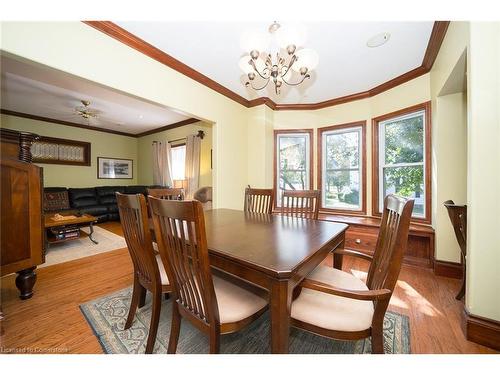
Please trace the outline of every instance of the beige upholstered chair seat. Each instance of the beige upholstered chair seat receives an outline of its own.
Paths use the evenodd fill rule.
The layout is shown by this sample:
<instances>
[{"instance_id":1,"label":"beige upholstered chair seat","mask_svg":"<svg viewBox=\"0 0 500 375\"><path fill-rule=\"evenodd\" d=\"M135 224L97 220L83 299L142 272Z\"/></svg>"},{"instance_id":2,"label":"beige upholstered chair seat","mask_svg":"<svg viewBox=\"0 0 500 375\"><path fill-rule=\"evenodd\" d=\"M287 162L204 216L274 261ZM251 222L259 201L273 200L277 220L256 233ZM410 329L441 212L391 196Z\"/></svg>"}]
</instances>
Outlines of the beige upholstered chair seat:
<instances>
[{"instance_id":1,"label":"beige upholstered chair seat","mask_svg":"<svg viewBox=\"0 0 500 375\"><path fill-rule=\"evenodd\" d=\"M220 320L220 324L227 323L237 322L249 317L260 310L267 305L267 301L259 296L219 277L213 276L213 281L218 305Z\"/></svg>"},{"instance_id":2,"label":"beige upholstered chair seat","mask_svg":"<svg viewBox=\"0 0 500 375\"><path fill-rule=\"evenodd\" d=\"M161 258L159 254L157 254L156 257L156 259L158 266L160 274L161 282L162 285L169 285L169 282L167 274L163 264Z\"/></svg>"},{"instance_id":3,"label":"beige upholstered chair seat","mask_svg":"<svg viewBox=\"0 0 500 375\"><path fill-rule=\"evenodd\" d=\"M331 330L352 332L365 330L371 327L374 310L372 301L364 301L336 296L309 289L303 288L298 298L292 303L291 312L292 318L319 327ZM351 290L369 290L364 282L353 275L330 267L320 266L315 269L307 278L322 282L333 286L339 288Z\"/></svg>"}]
</instances>

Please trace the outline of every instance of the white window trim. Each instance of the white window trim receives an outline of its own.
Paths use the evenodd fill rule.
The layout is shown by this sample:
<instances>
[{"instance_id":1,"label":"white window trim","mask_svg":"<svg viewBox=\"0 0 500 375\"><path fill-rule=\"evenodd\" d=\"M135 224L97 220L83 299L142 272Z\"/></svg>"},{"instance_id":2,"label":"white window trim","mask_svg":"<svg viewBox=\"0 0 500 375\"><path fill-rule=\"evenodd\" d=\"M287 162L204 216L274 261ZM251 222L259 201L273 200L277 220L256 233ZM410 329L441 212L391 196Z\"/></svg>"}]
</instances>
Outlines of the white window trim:
<instances>
[{"instance_id":1,"label":"white window trim","mask_svg":"<svg viewBox=\"0 0 500 375\"><path fill-rule=\"evenodd\" d=\"M361 211L363 207L363 197L364 193L363 186L364 182L363 177L363 147L362 137L363 137L363 126L354 126L348 128L327 130L321 133L322 150L321 161L322 174L321 199L321 207L326 209L337 210L346 210L356 212ZM358 207L354 208L350 208L330 206L326 206L326 164L326 149L327 151L326 138L328 135L337 134L350 133L352 132L358 132L358 153L359 157L358 164L358 168L343 168L333 169L338 171L345 170L353 171L358 170L360 183L359 190L359 194L360 194Z\"/></svg>"},{"instance_id":2,"label":"white window trim","mask_svg":"<svg viewBox=\"0 0 500 375\"><path fill-rule=\"evenodd\" d=\"M280 138L305 138L305 153L306 161L305 165L306 183L306 190L311 188L310 173L311 169L310 150L311 144L310 133L304 133L298 132L296 133L277 133L276 148L276 172L276 206L280 207L281 194L280 193L280 177L281 173L280 162Z\"/></svg>"},{"instance_id":3,"label":"white window trim","mask_svg":"<svg viewBox=\"0 0 500 375\"><path fill-rule=\"evenodd\" d=\"M385 195L383 180L384 182L384 168L391 167L422 166L423 170L424 197L427 199L425 190L427 174L426 175L427 161L426 157L427 153L426 135L427 129L426 125L427 117L426 119L427 114L425 109L421 109L404 115L391 118L379 122L378 130L379 134L379 145L378 149L379 153L378 157L379 161L379 182L378 180L379 192L379 212L383 212L383 208ZM423 119L423 162L387 164L385 162L385 125L390 122L400 121L409 118L415 117L418 115L422 115ZM421 219L425 219L427 214L427 208L425 203L422 215L413 214L412 217Z\"/></svg>"}]
</instances>

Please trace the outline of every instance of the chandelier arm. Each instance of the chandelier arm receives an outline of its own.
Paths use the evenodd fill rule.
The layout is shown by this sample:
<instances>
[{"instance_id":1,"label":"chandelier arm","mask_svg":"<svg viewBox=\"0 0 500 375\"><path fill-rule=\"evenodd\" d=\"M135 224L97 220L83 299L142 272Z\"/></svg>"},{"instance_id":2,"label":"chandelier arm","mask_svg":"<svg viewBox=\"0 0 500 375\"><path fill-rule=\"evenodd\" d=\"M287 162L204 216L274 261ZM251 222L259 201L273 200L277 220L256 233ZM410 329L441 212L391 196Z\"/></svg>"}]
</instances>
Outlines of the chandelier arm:
<instances>
[{"instance_id":1,"label":"chandelier arm","mask_svg":"<svg viewBox=\"0 0 500 375\"><path fill-rule=\"evenodd\" d=\"M263 86L259 88L254 87L252 83L249 81L248 80L247 85L249 85L255 90L261 90L263 89L269 84L270 80L271 79L267 79L267 80L264 86Z\"/></svg>"},{"instance_id":2,"label":"chandelier arm","mask_svg":"<svg viewBox=\"0 0 500 375\"><path fill-rule=\"evenodd\" d=\"M310 76L311 75L307 74L303 76L302 80L298 81L300 82L294 83L290 83L285 80L283 76L281 77L283 82L287 84L289 86L295 86L299 85L304 82L305 79L310 78Z\"/></svg>"},{"instance_id":3,"label":"chandelier arm","mask_svg":"<svg viewBox=\"0 0 500 375\"><path fill-rule=\"evenodd\" d=\"M283 73L282 73L281 77L284 77L288 72L297 59L295 54L294 54L291 59L289 65L285 68L287 68L285 72Z\"/></svg>"},{"instance_id":4,"label":"chandelier arm","mask_svg":"<svg viewBox=\"0 0 500 375\"><path fill-rule=\"evenodd\" d=\"M250 62L250 63L252 66L255 72L263 79L268 79L271 77L267 77L262 74L259 71L256 66L253 60L253 58ZM267 66L262 72L263 74L265 70L268 69Z\"/></svg>"}]
</instances>

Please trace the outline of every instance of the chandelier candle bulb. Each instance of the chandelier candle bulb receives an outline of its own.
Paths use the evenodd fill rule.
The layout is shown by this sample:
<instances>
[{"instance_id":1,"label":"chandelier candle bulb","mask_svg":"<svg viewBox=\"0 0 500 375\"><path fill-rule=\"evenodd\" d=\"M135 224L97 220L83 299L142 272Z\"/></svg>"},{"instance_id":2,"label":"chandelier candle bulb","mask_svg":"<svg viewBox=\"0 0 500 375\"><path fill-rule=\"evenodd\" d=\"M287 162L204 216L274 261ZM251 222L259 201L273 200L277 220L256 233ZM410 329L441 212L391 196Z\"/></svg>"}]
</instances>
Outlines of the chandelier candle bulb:
<instances>
[{"instance_id":1,"label":"chandelier candle bulb","mask_svg":"<svg viewBox=\"0 0 500 375\"><path fill-rule=\"evenodd\" d=\"M317 67L319 60L318 54L312 49L305 48L300 50L296 53L298 63L294 64L292 68L296 71L301 72L302 68L307 68L307 71L312 71Z\"/></svg>"},{"instance_id":2,"label":"chandelier candle bulb","mask_svg":"<svg viewBox=\"0 0 500 375\"><path fill-rule=\"evenodd\" d=\"M280 47L287 50L289 46L293 46L297 48L304 45L306 41L306 32L305 28L301 25L285 25L277 29L275 33L277 42Z\"/></svg>"},{"instance_id":3,"label":"chandelier candle bulb","mask_svg":"<svg viewBox=\"0 0 500 375\"><path fill-rule=\"evenodd\" d=\"M247 56L242 57L239 62L239 66L242 71L246 74L252 73L254 70L254 69L250 63L251 57L247 55Z\"/></svg>"}]
</instances>

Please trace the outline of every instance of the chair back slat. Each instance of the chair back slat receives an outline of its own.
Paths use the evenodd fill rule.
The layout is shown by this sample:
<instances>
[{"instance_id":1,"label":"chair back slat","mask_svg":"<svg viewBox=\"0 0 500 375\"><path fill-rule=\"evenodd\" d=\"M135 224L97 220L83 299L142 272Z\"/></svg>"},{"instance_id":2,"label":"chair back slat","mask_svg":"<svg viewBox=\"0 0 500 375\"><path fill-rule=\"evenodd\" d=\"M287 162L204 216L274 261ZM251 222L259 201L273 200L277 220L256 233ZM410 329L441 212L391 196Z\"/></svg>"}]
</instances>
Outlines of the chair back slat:
<instances>
[{"instance_id":1,"label":"chair back slat","mask_svg":"<svg viewBox=\"0 0 500 375\"><path fill-rule=\"evenodd\" d=\"M384 201L384 210L379 233L373 259L368 272L367 285L370 289L388 289L393 291L397 281L401 267L404 252L407 246L410 221L414 203L414 199L405 199L392 194L387 196Z\"/></svg>"},{"instance_id":2,"label":"chair back slat","mask_svg":"<svg viewBox=\"0 0 500 375\"><path fill-rule=\"evenodd\" d=\"M257 189L249 187L245 189L245 194L244 211L254 213L264 213L271 214L272 212L274 200L274 194L273 189Z\"/></svg>"},{"instance_id":3,"label":"chair back slat","mask_svg":"<svg viewBox=\"0 0 500 375\"><path fill-rule=\"evenodd\" d=\"M200 201L184 201L166 200L149 196L148 199L154 224L154 228L160 254L166 265L168 276L172 283L178 304L195 319L206 325L219 324L219 313L210 269L203 210Z\"/></svg>"},{"instance_id":4,"label":"chair back slat","mask_svg":"<svg viewBox=\"0 0 500 375\"><path fill-rule=\"evenodd\" d=\"M449 200L443 203L447 209L451 222L453 226L456 237L462 253L463 257L465 257L467 252L466 250L467 234L467 205L456 205L453 200Z\"/></svg>"},{"instance_id":5,"label":"chair back slat","mask_svg":"<svg viewBox=\"0 0 500 375\"><path fill-rule=\"evenodd\" d=\"M162 199L173 200L184 200L185 196L184 189L182 188L148 188L147 190L147 194L154 197Z\"/></svg>"},{"instance_id":6,"label":"chair back slat","mask_svg":"<svg viewBox=\"0 0 500 375\"><path fill-rule=\"evenodd\" d=\"M160 285L160 276L153 249L151 236L148 223L146 199L143 194L127 195L116 192L116 195L121 224L127 245L134 267L134 271L142 282L148 285Z\"/></svg>"},{"instance_id":7,"label":"chair back slat","mask_svg":"<svg viewBox=\"0 0 500 375\"><path fill-rule=\"evenodd\" d=\"M281 215L290 216L318 220L319 208L320 190L285 190L283 193L281 209Z\"/></svg>"}]
</instances>

